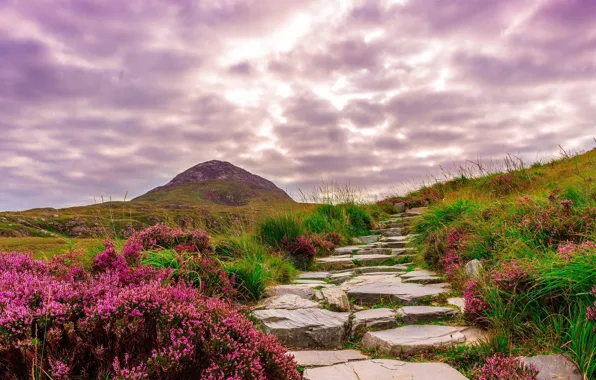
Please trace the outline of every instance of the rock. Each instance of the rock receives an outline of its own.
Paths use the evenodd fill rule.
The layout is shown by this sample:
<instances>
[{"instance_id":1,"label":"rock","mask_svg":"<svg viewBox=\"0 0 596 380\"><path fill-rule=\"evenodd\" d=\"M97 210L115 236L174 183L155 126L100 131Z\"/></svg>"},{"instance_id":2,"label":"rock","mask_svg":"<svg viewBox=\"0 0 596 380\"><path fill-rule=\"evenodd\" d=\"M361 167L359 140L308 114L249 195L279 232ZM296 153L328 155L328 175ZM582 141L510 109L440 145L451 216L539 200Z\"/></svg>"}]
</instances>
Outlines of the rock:
<instances>
[{"instance_id":1,"label":"rock","mask_svg":"<svg viewBox=\"0 0 596 380\"><path fill-rule=\"evenodd\" d=\"M398 355L403 352L410 353L441 347L450 346L465 343L466 337L456 327L433 325L410 325L389 330L370 332L366 333L362 339L362 346L366 348L375 348L377 353Z\"/></svg>"},{"instance_id":2,"label":"rock","mask_svg":"<svg viewBox=\"0 0 596 380\"><path fill-rule=\"evenodd\" d=\"M351 335L352 337L362 335L371 328L380 329L390 329L397 326L396 313L390 309L386 308L379 308L377 309L373 309L361 311L354 313L354 317L352 320L352 328Z\"/></svg>"},{"instance_id":3,"label":"rock","mask_svg":"<svg viewBox=\"0 0 596 380\"><path fill-rule=\"evenodd\" d=\"M465 301L463 298L459 297L453 297L447 299L447 303L451 305L457 306L460 310L462 312L464 312L465 306Z\"/></svg>"},{"instance_id":4,"label":"rock","mask_svg":"<svg viewBox=\"0 0 596 380\"><path fill-rule=\"evenodd\" d=\"M424 297L430 297L449 292L449 289L430 287L418 284L369 284L353 288L348 291L348 296L360 304L372 306L377 304L383 300L390 301L399 301L406 305L411 304ZM379 276L373 276L374 279Z\"/></svg>"},{"instance_id":5,"label":"rock","mask_svg":"<svg viewBox=\"0 0 596 380\"><path fill-rule=\"evenodd\" d=\"M407 270L407 266L403 265L396 265L392 266L373 266L363 267L356 269L357 274L358 273L381 272L403 272Z\"/></svg>"},{"instance_id":6,"label":"rock","mask_svg":"<svg viewBox=\"0 0 596 380\"><path fill-rule=\"evenodd\" d=\"M334 287L332 288L322 288L321 292L325 300L330 307L335 310L340 311L350 311L350 305L347 296L344 291L339 288Z\"/></svg>"},{"instance_id":7,"label":"rock","mask_svg":"<svg viewBox=\"0 0 596 380\"><path fill-rule=\"evenodd\" d=\"M423 322L446 320L456 318L460 313L456 310L452 308L428 306L406 306L397 310L397 315L400 316L403 323L412 324Z\"/></svg>"},{"instance_id":8,"label":"rock","mask_svg":"<svg viewBox=\"0 0 596 380\"><path fill-rule=\"evenodd\" d=\"M354 241L359 244L368 244L376 242L380 237L380 235L369 235L367 236L363 236L354 238Z\"/></svg>"},{"instance_id":9,"label":"rock","mask_svg":"<svg viewBox=\"0 0 596 380\"><path fill-rule=\"evenodd\" d=\"M285 309L290 310L310 308L320 308L321 306L316 302L311 301L294 294L284 294L286 295L277 296L265 299L261 305L257 306L257 309Z\"/></svg>"},{"instance_id":10,"label":"rock","mask_svg":"<svg viewBox=\"0 0 596 380\"><path fill-rule=\"evenodd\" d=\"M344 255L348 254L350 255L366 247L368 247L367 245L363 246L353 245L352 246L348 246L340 247L335 249L334 252L337 255Z\"/></svg>"},{"instance_id":11,"label":"rock","mask_svg":"<svg viewBox=\"0 0 596 380\"><path fill-rule=\"evenodd\" d=\"M483 267L480 261L476 259L469 261L465 266L465 272L467 277L470 278L475 278L479 277L483 269Z\"/></svg>"},{"instance_id":12,"label":"rock","mask_svg":"<svg viewBox=\"0 0 596 380\"><path fill-rule=\"evenodd\" d=\"M527 366L533 365L539 372L536 380L552 380L556 379L569 380L582 380L583 377L575 365L565 357L561 355L539 355L537 356L520 358L520 361Z\"/></svg>"},{"instance_id":13,"label":"rock","mask_svg":"<svg viewBox=\"0 0 596 380\"><path fill-rule=\"evenodd\" d=\"M406 211L406 204L403 202L399 202L394 205L397 213L402 213Z\"/></svg>"},{"instance_id":14,"label":"rock","mask_svg":"<svg viewBox=\"0 0 596 380\"><path fill-rule=\"evenodd\" d=\"M306 272L298 275L298 279L324 279L328 277L329 276L329 272Z\"/></svg>"},{"instance_id":15,"label":"rock","mask_svg":"<svg viewBox=\"0 0 596 380\"><path fill-rule=\"evenodd\" d=\"M328 284L324 281L319 280L303 279L298 279L293 282L296 284L308 284L321 285L325 285Z\"/></svg>"},{"instance_id":16,"label":"rock","mask_svg":"<svg viewBox=\"0 0 596 380\"><path fill-rule=\"evenodd\" d=\"M333 270L350 269L356 267L351 256L343 257L338 256L334 257L317 258L316 261L318 265L322 268L328 270Z\"/></svg>"},{"instance_id":17,"label":"rock","mask_svg":"<svg viewBox=\"0 0 596 380\"><path fill-rule=\"evenodd\" d=\"M476 327L468 326L463 327L456 327L466 338L466 345L470 345L487 340L487 332L483 330Z\"/></svg>"},{"instance_id":18,"label":"rock","mask_svg":"<svg viewBox=\"0 0 596 380\"><path fill-rule=\"evenodd\" d=\"M291 285L280 285L266 288L266 294L270 297L279 296L287 294L294 294L306 299L313 299L315 292L316 288L321 287L325 287L336 286L328 284L326 285L314 284L295 284Z\"/></svg>"},{"instance_id":19,"label":"rock","mask_svg":"<svg viewBox=\"0 0 596 380\"><path fill-rule=\"evenodd\" d=\"M317 350L319 351L291 351L287 354L293 355L299 366L306 367L313 367L328 366L341 363L346 363L350 361L370 359L369 357L362 354L358 351L354 350L347 350L325 351Z\"/></svg>"},{"instance_id":20,"label":"rock","mask_svg":"<svg viewBox=\"0 0 596 380\"><path fill-rule=\"evenodd\" d=\"M421 276L417 276L405 278L403 281L405 283L411 283L430 284L435 284L440 283L444 281L445 280L441 277L427 275L423 275Z\"/></svg>"},{"instance_id":21,"label":"rock","mask_svg":"<svg viewBox=\"0 0 596 380\"><path fill-rule=\"evenodd\" d=\"M266 332L271 334L277 337L283 345L290 347L311 348L340 348L346 336L346 330L349 320L349 313L339 313L317 308L310 308L308 309L286 310L277 309L269 310L258 310L254 312L254 316L264 325Z\"/></svg>"},{"instance_id":22,"label":"rock","mask_svg":"<svg viewBox=\"0 0 596 380\"><path fill-rule=\"evenodd\" d=\"M392 253L392 249L388 248L368 247L367 248L359 250L353 254L356 255L370 255L374 254L383 255L388 255Z\"/></svg>"},{"instance_id":23,"label":"rock","mask_svg":"<svg viewBox=\"0 0 596 380\"><path fill-rule=\"evenodd\" d=\"M340 284L351 279L353 272L351 271L347 271L349 272L337 273L331 274L329 277L329 281L335 284Z\"/></svg>"},{"instance_id":24,"label":"rock","mask_svg":"<svg viewBox=\"0 0 596 380\"><path fill-rule=\"evenodd\" d=\"M381 229L376 231L379 232L384 236L388 237L401 236L402 234L402 229L400 228L389 228L385 229Z\"/></svg>"},{"instance_id":25,"label":"rock","mask_svg":"<svg viewBox=\"0 0 596 380\"><path fill-rule=\"evenodd\" d=\"M423 270L416 270L408 272L400 276L403 279L412 278L410 277L429 276L434 276L438 275L434 272L421 269Z\"/></svg>"},{"instance_id":26,"label":"rock","mask_svg":"<svg viewBox=\"0 0 596 380\"><path fill-rule=\"evenodd\" d=\"M468 380L456 370L444 363L410 363L401 361L384 359L375 359L373 360L356 361L330 366L305 369L303 380L427 380L431 379L436 380Z\"/></svg>"},{"instance_id":27,"label":"rock","mask_svg":"<svg viewBox=\"0 0 596 380\"><path fill-rule=\"evenodd\" d=\"M401 284L402 280L397 276L393 273L384 273L386 274L375 276L371 276L363 275L355 277L343 283L340 287L344 290L350 290L357 287L365 285L393 284Z\"/></svg>"}]
</instances>

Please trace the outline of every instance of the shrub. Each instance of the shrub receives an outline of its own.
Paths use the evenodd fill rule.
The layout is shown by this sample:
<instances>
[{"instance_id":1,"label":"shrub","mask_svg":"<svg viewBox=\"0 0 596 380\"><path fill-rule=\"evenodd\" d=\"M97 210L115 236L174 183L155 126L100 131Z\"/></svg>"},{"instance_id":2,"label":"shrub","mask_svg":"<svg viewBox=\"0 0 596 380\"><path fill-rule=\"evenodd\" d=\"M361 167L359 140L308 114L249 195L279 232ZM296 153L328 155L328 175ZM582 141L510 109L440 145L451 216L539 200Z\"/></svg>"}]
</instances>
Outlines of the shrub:
<instances>
[{"instance_id":1,"label":"shrub","mask_svg":"<svg viewBox=\"0 0 596 380\"><path fill-rule=\"evenodd\" d=\"M357 236L364 235L368 234L373 227L373 223L372 219L365 210L364 208L354 204L348 204L343 206L348 217L351 228L351 232L352 236Z\"/></svg>"},{"instance_id":2,"label":"shrub","mask_svg":"<svg viewBox=\"0 0 596 380\"><path fill-rule=\"evenodd\" d=\"M293 241L300 236L304 234L305 230L304 226L298 218L292 214L279 214L281 215L270 216L262 220L258 225L256 235L264 244L275 249L281 249L283 245Z\"/></svg>"},{"instance_id":3,"label":"shrub","mask_svg":"<svg viewBox=\"0 0 596 380\"><path fill-rule=\"evenodd\" d=\"M316 249L316 254L320 256L326 256L330 255L335 247L335 244L327 240L323 237L314 235L316 236L314 236L310 237L310 238Z\"/></svg>"},{"instance_id":4,"label":"shrub","mask_svg":"<svg viewBox=\"0 0 596 380\"><path fill-rule=\"evenodd\" d=\"M480 284L478 280L473 279L468 281L463 296L465 303L464 314L468 320L480 326L487 326L487 315L491 309L490 305L484 300L482 292L480 288Z\"/></svg>"},{"instance_id":5,"label":"shrub","mask_svg":"<svg viewBox=\"0 0 596 380\"><path fill-rule=\"evenodd\" d=\"M28 254L13 253L0 255L0 378L50 377L57 379L108 378L137 379L207 378L220 379L300 379L295 363L275 338L256 330L247 318L228 302L218 299L206 298L196 289L181 281L163 282L170 273L143 266L137 268L127 267L125 272L111 267L104 272L86 272L79 266L66 267L62 264L47 264L32 260Z\"/></svg>"},{"instance_id":6,"label":"shrub","mask_svg":"<svg viewBox=\"0 0 596 380\"><path fill-rule=\"evenodd\" d=\"M195 230L188 232L184 232L179 229L175 229L162 224L158 224L137 232L130 237L125 245L124 250L128 250L131 245L141 246L143 250L173 249L179 246L183 246L185 251L191 251L204 252L211 251L211 244L209 235L203 231L199 230Z\"/></svg>"},{"instance_id":7,"label":"shrub","mask_svg":"<svg viewBox=\"0 0 596 380\"><path fill-rule=\"evenodd\" d=\"M339 233L335 232L330 232L326 234L325 233L324 240L325 240L332 243L334 246L338 246L341 243L342 239L341 235Z\"/></svg>"},{"instance_id":8,"label":"shrub","mask_svg":"<svg viewBox=\"0 0 596 380\"><path fill-rule=\"evenodd\" d=\"M477 380L501 380L505 379L510 380L536 380L537 378L538 372L534 366L526 366L521 363L517 357L508 357L501 354L497 354L485 359L485 364L476 370Z\"/></svg>"},{"instance_id":9,"label":"shrub","mask_svg":"<svg viewBox=\"0 0 596 380\"><path fill-rule=\"evenodd\" d=\"M289 256L296 265L298 267L301 269L308 269L312 262L316 254L316 248L311 238L304 236L300 236L292 241L287 241L282 242L283 249Z\"/></svg>"}]
</instances>

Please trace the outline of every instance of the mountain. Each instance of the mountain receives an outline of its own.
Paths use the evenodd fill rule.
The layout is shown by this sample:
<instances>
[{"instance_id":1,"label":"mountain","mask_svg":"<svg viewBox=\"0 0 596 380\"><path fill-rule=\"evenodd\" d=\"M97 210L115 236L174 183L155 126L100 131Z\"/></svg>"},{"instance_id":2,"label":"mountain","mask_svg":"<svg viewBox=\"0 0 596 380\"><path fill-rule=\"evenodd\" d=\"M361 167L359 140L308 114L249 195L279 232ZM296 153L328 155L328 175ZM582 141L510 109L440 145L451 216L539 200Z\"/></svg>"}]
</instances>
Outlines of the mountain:
<instances>
[{"instance_id":1,"label":"mountain","mask_svg":"<svg viewBox=\"0 0 596 380\"><path fill-rule=\"evenodd\" d=\"M293 202L292 198L272 182L225 161L212 160L198 164L178 175L165 185L156 188L139 197L135 198L133 202L145 201L164 202L172 204L187 203L212 203L230 206L242 206L254 202L262 201L266 203L282 200Z\"/></svg>"}]
</instances>

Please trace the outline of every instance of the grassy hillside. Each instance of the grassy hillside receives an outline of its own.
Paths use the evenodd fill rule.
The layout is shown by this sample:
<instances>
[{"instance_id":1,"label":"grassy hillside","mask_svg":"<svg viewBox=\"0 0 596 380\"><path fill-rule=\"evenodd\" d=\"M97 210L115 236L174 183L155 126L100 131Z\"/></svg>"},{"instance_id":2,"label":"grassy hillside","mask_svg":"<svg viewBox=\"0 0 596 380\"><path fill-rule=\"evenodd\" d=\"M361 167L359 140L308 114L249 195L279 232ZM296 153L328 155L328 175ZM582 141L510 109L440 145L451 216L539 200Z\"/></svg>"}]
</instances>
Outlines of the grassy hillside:
<instances>
[{"instance_id":1,"label":"grassy hillside","mask_svg":"<svg viewBox=\"0 0 596 380\"><path fill-rule=\"evenodd\" d=\"M564 154L562 158L525 167L521 162L508 159L501 165L502 171L490 170L476 164L475 179L464 174L472 174L463 167L456 179L424 187L403 197L393 197L378 203L389 211L398 201L413 205L429 204L429 211L411 227L417 235L413 242L418 252L419 263L445 272L466 302L466 316L469 321L490 330L490 340L487 344L459 352L452 352L441 358L463 369L470 368L482 358L499 352L509 356L555 352L564 353L577 363L586 378L596 378L596 310L592 309L596 296L596 179L596 149L577 156ZM475 259L480 260L483 268L480 276L471 278L465 272L466 264Z\"/></svg>"}]
</instances>

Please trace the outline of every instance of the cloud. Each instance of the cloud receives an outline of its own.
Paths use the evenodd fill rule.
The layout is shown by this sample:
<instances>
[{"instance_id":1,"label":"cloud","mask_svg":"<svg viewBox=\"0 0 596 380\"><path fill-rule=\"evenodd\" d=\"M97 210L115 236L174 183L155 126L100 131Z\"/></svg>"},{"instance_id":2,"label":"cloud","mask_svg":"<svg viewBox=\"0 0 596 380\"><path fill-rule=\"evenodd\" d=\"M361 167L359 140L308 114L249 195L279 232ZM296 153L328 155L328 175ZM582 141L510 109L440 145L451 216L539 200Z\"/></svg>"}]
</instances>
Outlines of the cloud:
<instances>
[{"instance_id":1,"label":"cloud","mask_svg":"<svg viewBox=\"0 0 596 380\"><path fill-rule=\"evenodd\" d=\"M202 161L221 158L275 181L282 188L307 190L322 180L348 181L380 190L425 177L434 167L477 157L495 157L511 152L534 160L537 151L556 154L559 144L571 148L591 147L596 105L596 4L589 0L518 1L350 0L344 2L256 0L57 1L35 2L0 1L0 203L0 210L85 204L101 194L136 196L168 181L178 173Z\"/></svg>"}]
</instances>

